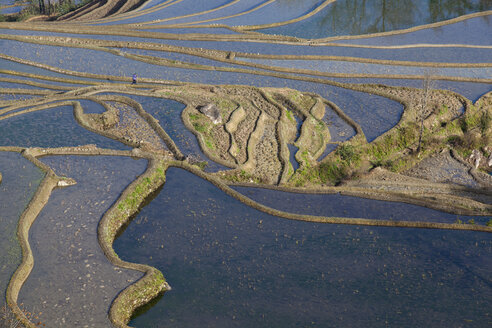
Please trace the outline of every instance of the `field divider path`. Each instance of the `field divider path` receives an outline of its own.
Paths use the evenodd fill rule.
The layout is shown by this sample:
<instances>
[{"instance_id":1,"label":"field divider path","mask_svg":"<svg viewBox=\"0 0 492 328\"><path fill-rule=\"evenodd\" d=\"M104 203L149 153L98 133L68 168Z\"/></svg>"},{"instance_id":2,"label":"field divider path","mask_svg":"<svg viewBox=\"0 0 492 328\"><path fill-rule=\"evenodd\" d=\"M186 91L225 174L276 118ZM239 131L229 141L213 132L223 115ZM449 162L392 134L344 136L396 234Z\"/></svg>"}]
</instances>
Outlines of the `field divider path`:
<instances>
[{"instance_id":1,"label":"field divider path","mask_svg":"<svg viewBox=\"0 0 492 328\"><path fill-rule=\"evenodd\" d=\"M326 0L311 11L299 17L292 19L280 22L274 23L270 23L257 25L237 26L235 27L239 29L247 31L250 30L255 30L275 27L282 26L302 21L313 16L318 13L330 4L336 1L337 0Z\"/></svg>"},{"instance_id":2,"label":"field divider path","mask_svg":"<svg viewBox=\"0 0 492 328\"><path fill-rule=\"evenodd\" d=\"M130 223L132 217L136 215L140 208L149 197L165 183L165 171L168 165L161 159L148 155L149 164L146 171L137 179L128 186L118 199L104 215L99 224L98 229L98 241L104 253L113 265L123 268L141 271L145 275L135 283L120 292L111 305L109 313L109 317L112 323L117 327L126 327L134 311L139 307L147 303L163 292L171 289L161 272L155 268L147 265L127 262L119 258L113 248L113 243L116 238L118 233L125 225Z\"/></svg>"},{"instance_id":3,"label":"field divider path","mask_svg":"<svg viewBox=\"0 0 492 328\"><path fill-rule=\"evenodd\" d=\"M236 162L233 163L230 161L225 160L214 154L207 146L203 136L194 128L189 116L192 110L196 108L193 106L188 104L181 114L182 121L186 128L194 134L198 141L200 148L205 155L213 161L219 164L229 168L238 168Z\"/></svg>"},{"instance_id":4,"label":"field divider path","mask_svg":"<svg viewBox=\"0 0 492 328\"><path fill-rule=\"evenodd\" d=\"M177 24L178 27L183 26L196 26L197 24L208 23L215 21L233 18L242 16L256 11L276 1L277 0L268 0L254 7L249 10L245 11L239 13L221 17L209 19L198 21L190 22L181 24ZM236 27L235 27L239 32L242 28Z\"/></svg>"},{"instance_id":5,"label":"field divider path","mask_svg":"<svg viewBox=\"0 0 492 328\"><path fill-rule=\"evenodd\" d=\"M256 159L255 152L256 146L263 135L265 128L265 122L267 118L267 114L263 111L257 108L259 114L255 122L254 129L250 134L246 143L246 149L247 159L245 163L240 166L246 170L251 170L255 167L256 163Z\"/></svg>"},{"instance_id":6,"label":"field divider path","mask_svg":"<svg viewBox=\"0 0 492 328\"><path fill-rule=\"evenodd\" d=\"M29 328L38 327L30 321L23 310L22 311L17 303L20 290L27 279L34 265L34 258L29 241L29 230L33 223L49 200L52 190L58 187L63 187L75 184L75 180L62 178L58 177L51 168L37 159L29 149L24 149L21 154L28 160L45 172L45 176L33 197L29 203L26 209L22 214L19 220L17 231L17 235L22 251L22 262L12 276L8 285L6 293L7 304L19 320L25 327Z\"/></svg>"},{"instance_id":7,"label":"field divider path","mask_svg":"<svg viewBox=\"0 0 492 328\"><path fill-rule=\"evenodd\" d=\"M257 184L247 183L234 183L226 184L217 177L202 171L197 167L184 162L173 161L169 163L169 166L182 168L210 182L229 195L249 206L268 214L279 217L294 220L322 223L354 225L374 226L408 228L436 229L453 230L461 230L478 231L492 233L492 227L479 225L448 223L441 223L418 221L402 221L338 217L317 216L291 213L274 209L259 203L243 195L230 187L235 185L240 186L257 187L292 192L311 193L315 194L320 193L339 193L347 195L375 199L383 199L389 201L395 201L408 202L408 195L389 192L374 191L372 190L368 193L368 189L351 187L342 187L320 188L316 190L308 190L300 188L293 188L279 187L268 185L262 186ZM425 202L422 200L420 206L425 206Z\"/></svg>"},{"instance_id":8,"label":"field divider path","mask_svg":"<svg viewBox=\"0 0 492 328\"><path fill-rule=\"evenodd\" d=\"M212 13L228 7L237 3L241 1L242 0L233 0L229 2L218 7L208 10L194 13L185 15L172 17L163 19L153 20L148 22L144 22L138 23L139 27L142 25L153 24L157 24L165 22L179 19L192 17ZM189 24L193 24L193 22L189 23L181 24L176 24L176 26L180 26Z\"/></svg>"},{"instance_id":9,"label":"field divider path","mask_svg":"<svg viewBox=\"0 0 492 328\"><path fill-rule=\"evenodd\" d=\"M234 159L237 165L238 163L237 156L239 151L234 135L236 131L238 126L246 117L246 113L243 107L239 105L232 113L229 118L228 122L223 126L228 133L230 137L230 146L228 152Z\"/></svg>"}]
</instances>

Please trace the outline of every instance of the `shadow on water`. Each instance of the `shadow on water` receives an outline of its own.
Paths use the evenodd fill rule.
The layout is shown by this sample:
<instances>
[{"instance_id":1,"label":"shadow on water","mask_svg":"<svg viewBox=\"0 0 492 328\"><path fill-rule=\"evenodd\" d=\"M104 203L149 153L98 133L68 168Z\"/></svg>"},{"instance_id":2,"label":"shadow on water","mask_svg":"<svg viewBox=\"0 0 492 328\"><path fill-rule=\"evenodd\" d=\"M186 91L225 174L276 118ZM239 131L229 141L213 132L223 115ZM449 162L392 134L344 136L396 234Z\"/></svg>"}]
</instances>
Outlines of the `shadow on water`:
<instances>
[{"instance_id":1,"label":"shadow on water","mask_svg":"<svg viewBox=\"0 0 492 328\"><path fill-rule=\"evenodd\" d=\"M286 220L268 215L248 207L228 196L211 184L181 169L169 168L165 186L156 198L142 210L115 243L114 247L118 255L124 260L152 265L161 270L173 289L131 321L129 325L137 327L323 327L334 326L357 327L380 326L447 326L463 322L471 318L476 326L486 325L489 319L487 315L492 287L486 278L492 268L492 242L487 234L469 232L328 225ZM296 202L282 194L282 205L301 208L322 206L322 202L338 203L339 199ZM377 214L368 207L368 215ZM462 302L472 298L474 302ZM271 202L280 202L278 197Z\"/></svg>"},{"instance_id":2,"label":"shadow on water","mask_svg":"<svg viewBox=\"0 0 492 328\"><path fill-rule=\"evenodd\" d=\"M153 299L148 303L136 309L131 318L132 319L143 315L148 311L154 307L155 305L159 303L164 295L164 293L160 293L158 296Z\"/></svg>"},{"instance_id":3,"label":"shadow on water","mask_svg":"<svg viewBox=\"0 0 492 328\"><path fill-rule=\"evenodd\" d=\"M163 189L164 185L162 185L162 186L158 188L147 197L141 205L137 212L131 216L129 218L125 224L123 224L117 232L115 236L115 240L119 238L125 231L128 227L139 214L142 208L146 207L148 205L158 196L162 189Z\"/></svg>"}]
</instances>

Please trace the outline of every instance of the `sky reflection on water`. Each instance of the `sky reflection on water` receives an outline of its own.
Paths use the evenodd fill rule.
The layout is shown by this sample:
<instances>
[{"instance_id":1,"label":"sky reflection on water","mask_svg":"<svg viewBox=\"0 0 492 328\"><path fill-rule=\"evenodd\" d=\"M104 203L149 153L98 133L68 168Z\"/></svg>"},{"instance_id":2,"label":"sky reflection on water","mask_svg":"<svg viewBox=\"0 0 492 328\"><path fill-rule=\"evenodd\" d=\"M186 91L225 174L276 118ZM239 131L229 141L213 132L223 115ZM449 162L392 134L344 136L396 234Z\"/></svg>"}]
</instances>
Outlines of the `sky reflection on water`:
<instances>
[{"instance_id":1,"label":"sky reflection on water","mask_svg":"<svg viewBox=\"0 0 492 328\"><path fill-rule=\"evenodd\" d=\"M166 184L158 196L143 209L115 243L115 251L125 260L148 263L160 269L174 289L130 323L137 327L270 327L342 326L361 327L386 325L395 326L429 326L442 327L466 322L470 319L479 326L488 322L487 311L492 293L492 286L487 277L492 267L492 244L488 234L453 231L382 228L314 224L287 220L269 216L246 206L228 196L209 183L183 170L172 168L168 171Z\"/></svg>"}]
</instances>

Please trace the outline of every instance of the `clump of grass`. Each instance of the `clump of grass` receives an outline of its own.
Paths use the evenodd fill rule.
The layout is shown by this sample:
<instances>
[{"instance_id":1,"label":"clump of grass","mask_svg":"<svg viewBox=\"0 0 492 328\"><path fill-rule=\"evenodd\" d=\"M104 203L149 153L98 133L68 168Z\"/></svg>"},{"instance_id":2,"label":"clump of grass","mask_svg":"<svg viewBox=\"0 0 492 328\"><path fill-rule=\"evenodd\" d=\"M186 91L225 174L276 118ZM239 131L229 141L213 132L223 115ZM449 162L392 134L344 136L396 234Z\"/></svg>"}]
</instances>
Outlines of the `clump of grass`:
<instances>
[{"instance_id":1,"label":"clump of grass","mask_svg":"<svg viewBox=\"0 0 492 328\"><path fill-rule=\"evenodd\" d=\"M131 317L135 309L147 303L157 296L163 291L166 285L166 281L163 275L159 270L152 268L150 272L141 280L127 289L123 291L121 295L117 298L116 311L118 321L126 323L130 321Z\"/></svg>"},{"instance_id":2,"label":"clump of grass","mask_svg":"<svg viewBox=\"0 0 492 328\"><path fill-rule=\"evenodd\" d=\"M345 162L349 165L356 163L360 161L360 155L359 153L353 145L347 144L349 145L345 145L341 144L336 150L335 153Z\"/></svg>"},{"instance_id":3,"label":"clump of grass","mask_svg":"<svg viewBox=\"0 0 492 328\"><path fill-rule=\"evenodd\" d=\"M392 134L388 134L382 138L382 140L374 144L370 147L368 151L369 153L374 159L379 160L383 160L390 156L395 150L395 142Z\"/></svg>"},{"instance_id":4,"label":"clump of grass","mask_svg":"<svg viewBox=\"0 0 492 328\"><path fill-rule=\"evenodd\" d=\"M347 175L347 167L341 163L329 162L322 162L319 167L319 178L322 183L330 183L336 185L342 181Z\"/></svg>"},{"instance_id":5,"label":"clump of grass","mask_svg":"<svg viewBox=\"0 0 492 328\"><path fill-rule=\"evenodd\" d=\"M309 161L308 161L303 158L303 165L295 173L292 182L297 186L303 186L308 182L317 184L318 183L336 185L353 174L361 164L361 152L353 144L342 144L336 150L329 160L324 161L318 165L312 166ZM303 155L307 156L307 154L301 154L301 159Z\"/></svg>"},{"instance_id":6,"label":"clump of grass","mask_svg":"<svg viewBox=\"0 0 492 328\"><path fill-rule=\"evenodd\" d=\"M411 123L410 125L404 126L398 128L396 136L397 146L399 150L404 149L409 147L416 141L417 137L417 127L415 123Z\"/></svg>"},{"instance_id":7,"label":"clump of grass","mask_svg":"<svg viewBox=\"0 0 492 328\"><path fill-rule=\"evenodd\" d=\"M444 104L439 108L438 115L438 116L442 116L448 113L449 111L449 107L445 104Z\"/></svg>"},{"instance_id":8,"label":"clump of grass","mask_svg":"<svg viewBox=\"0 0 492 328\"><path fill-rule=\"evenodd\" d=\"M11 328L23 328L28 323L23 324L23 322L17 318L16 314L5 304L0 308L0 327ZM40 321L40 316L42 312L37 313L29 311L24 308L22 302L19 306L19 308L33 327L43 327L46 325Z\"/></svg>"},{"instance_id":9,"label":"clump of grass","mask_svg":"<svg viewBox=\"0 0 492 328\"><path fill-rule=\"evenodd\" d=\"M260 178L254 176L250 173L244 170L241 170L237 171L230 171L225 173L220 177L228 181L235 182L250 182L252 181L256 183L260 183L262 182Z\"/></svg>"},{"instance_id":10,"label":"clump of grass","mask_svg":"<svg viewBox=\"0 0 492 328\"><path fill-rule=\"evenodd\" d=\"M288 110L286 110L286 115L289 120L293 123L296 123L296 121L294 117L293 118L293 114L292 111Z\"/></svg>"},{"instance_id":11,"label":"clump of grass","mask_svg":"<svg viewBox=\"0 0 492 328\"><path fill-rule=\"evenodd\" d=\"M119 202L115 210L112 214L105 237L108 243L112 243L116 234L120 228L132 214L136 213L143 202L155 189L165 181L165 173L164 164L161 162L154 172L149 176L142 179L140 183L136 185L132 192Z\"/></svg>"},{"instance_id":12,"label":"clump of grass","mask_svg":"<svg viewBox=\"0 0 492 328\"><path fill-rule=\"evenodd\" d=\"M219 109L221 113L222 117L227 117L229 113L233 111L237 108L237 104L229 100L222 97L215 97L211 99L213 100L213 101Z\"/></svg>"},{"instance_id":13,"label":"clump of grass","mask_svg":"<svg viewBox=\"0 0 492 328\"><path fill-rule=\"evenodd\" d=\"M189 113L189 116L190 120L195 121L199 119L200 118L199 115L191 113Z\"/></svg>"},{"instance_id":14,"label":"clump of grass","mask_svg":"<svg viewBox=\"0 0 492 328\"><path fill-rule=\"evenodd\" d=\"M401 171L407 168L408 162L408 161L403 158L398 158L400 159L393 160L389 160L382 164L381 166L382 166L391 171L396 173Z\"/></svg>"},{"instance_id":15,"label":"clump of grass","mask_svg":"<svg viewBox=\"0 0 492 328\"><path fill-rule=\"evenodd\" d=\"M485 134L491 126L492 122L492 116L488 111L484 111L486 112L483 112L481 116L480 115L479 123L478 123L481 134Z\"/></svg>"},{"instance_id":16,"label":"clump of grass","mask_svg":"<svg viewBox=\"0 0 492 328\"><path fill-rule=\"evenodd\" d=\"M189 117L193 127L196 132L200 133L203 138L203 139L205 146L211 150L215 150L217 148L216 147L213 136L212 136L211 132L213 128L209 121L205 120L207 119L202 119L205 117L198 114L189 113Z\"/></svg>"},{"instance_id":17,"label":"clump of grass","mask_svg":"<svg viewBox=\"0 0 492 328\"><path fill-rule=\"evenodd\" d=\"M215 145L214 145L213 141L209 140L211 139L207 139L205 140L205 144L209 149L213 150L215 149Z\"/></svg>"},{"instance_id":18,"label":"clump of grass","mask_svg":"<svg viewBox=\"0 0 492 328\"><path fill-rule=\"evenodd\" d=\"M207 127L206 126L196 122L194 122L193 125L194 128L197 132L204 133L207 131Z\"/></svg>"}]
</instances>

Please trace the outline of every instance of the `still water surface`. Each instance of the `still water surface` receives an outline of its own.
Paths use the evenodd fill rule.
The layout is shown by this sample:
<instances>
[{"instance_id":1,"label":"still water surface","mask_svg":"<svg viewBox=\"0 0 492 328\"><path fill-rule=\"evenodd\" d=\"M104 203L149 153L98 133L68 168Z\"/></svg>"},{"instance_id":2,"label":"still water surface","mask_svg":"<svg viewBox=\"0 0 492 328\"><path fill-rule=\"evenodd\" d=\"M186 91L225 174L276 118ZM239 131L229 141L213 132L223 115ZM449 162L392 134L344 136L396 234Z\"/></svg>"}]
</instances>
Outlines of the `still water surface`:
<instances>
[{"instance_id":1,"label":"still water surface","mask_svg":"<svg viewBox=\"0 0 492 328\"><path fill-rule=\"evenodd\" d=\"M486 326L490 319L487 314L492 300L492 285L490 281L492 242L488 234L471 232L364 227L316 224L286 220L268 215L248 207L228 196L209 183L181 169L171 168L167 174L167 182L158 196L143 209L115 243L116 252L125 260L146 263L161 269L173 289L141 312L130 324L136 327L341 327L395 326L402 327L431 326L436 327L451 327L466 326L471 319L475 327Z\"/></svg>"},{"instance_id":2,"label":"still water surface","mask_svg":"<svg viewBox=\"0 0 492 328\"><path fill-rule=\"evenodd\" d=\"M343 35L358 35L396 30L443 21L468 14L492 9L492 2L485 0L445 0L441 1L427 0L408 1L404 0L338 0L327 6L324 10L308 19L292 24L260 30L261 33L287 35L306 38L319 38ZM282 0L278 2L288 4L289 0Z\"/></svg>"},{"instance_id":3,"label":"still water surface","mask_svg":"<svg viewBox=\"0 0 492 328\"><path fill-rule=\"evenodd\" d=\"M0 152L0 173L2 177L0 184L0 247L1 251L0 262L0 292L2 296L0 299L0 307L5 303L4 295L10 278L20 263L21 259L21 249L17 237L17 226L18 220L28 203L30 201L43 177L45 174L34 165L18 153Z\"/></svg>"}]
</instances>

